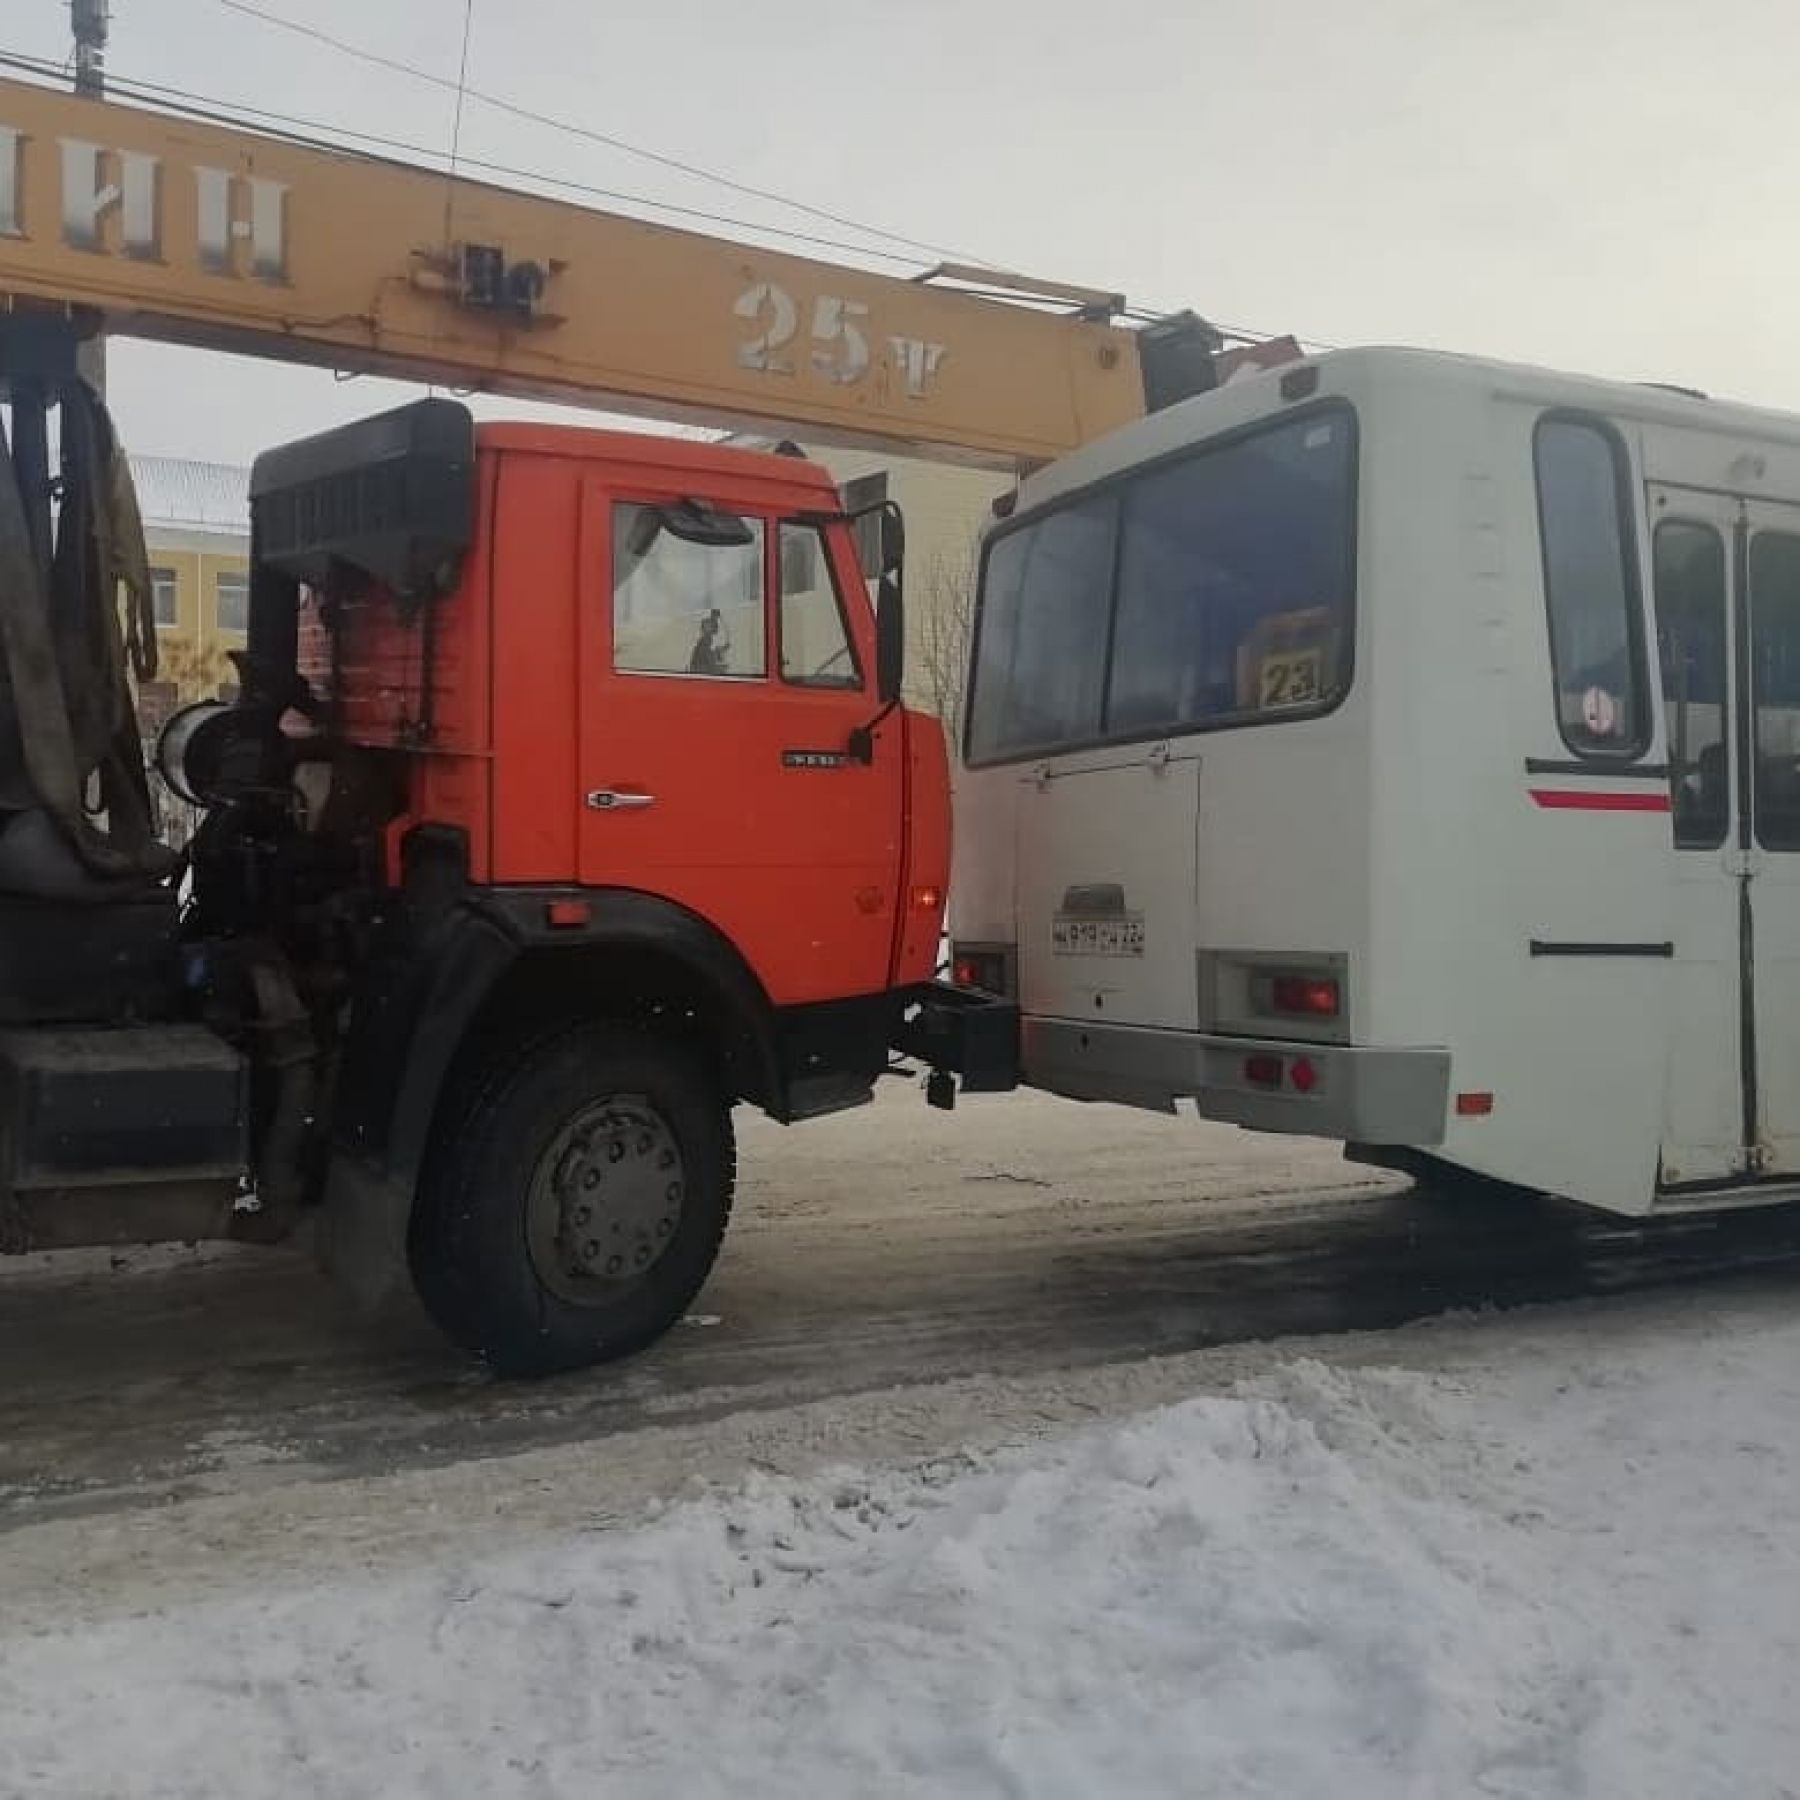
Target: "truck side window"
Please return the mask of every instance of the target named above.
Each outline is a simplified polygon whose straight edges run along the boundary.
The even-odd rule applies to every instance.
[[[745,520],[750,536],[746,544],[697,544],[677,536],[663,525],[654,506],[618,502],[612,509],[613,559],[613,665],[616,672],[754,679],[767,675],[764,597],[764,528],[761,520]]]
[[[781,620],[780,670],[785,682],[802,686],[854,689],[862,686],[862,677],[823,535],[818,527],[784,523],[779,528]]]

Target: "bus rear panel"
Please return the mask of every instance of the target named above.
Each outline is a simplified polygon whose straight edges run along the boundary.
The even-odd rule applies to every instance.
[[[1799,816],[1800,695],[1800,509],[1800,422],[1664,392],[1409,352],[1345,352],[1232,384],[1096,444],[1036,480],[985,544],[960,784],[952,925],[960,977],[1020,1000],[1024,1078],[1065,1096],[1165,1108],[1189,1098],[1203,1115],[1269,1131],[1312,1134],[1621,1212],[1779,1198],[1800,1167],[1800,1007],[1784,1007],[1786,982],[1800,983],[1800,825],[1785,850],[1790,790]]]

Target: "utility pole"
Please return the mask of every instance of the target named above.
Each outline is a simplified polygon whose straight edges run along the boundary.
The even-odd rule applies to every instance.
[[[104,94],[104,63],[110,18],[109,0],[71,0],[71,27],[75,45],[74,81],[75,93],[98,98]]]
[[[109,0],[70,0],[71,29],[74,41],[74,91],[79,95],[99,99],[105,93],[105,52],[109,34],[110,14]],[[104,332],[99,331],[82,342],[77,353],[77,368],[96,392],[104,393],[106,369]]]

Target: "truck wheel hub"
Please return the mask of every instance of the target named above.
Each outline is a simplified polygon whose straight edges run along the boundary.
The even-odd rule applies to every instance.
[[[576,1304],[598,1304],[613,1299],[619,1286],[641,1277],[661,1258],[674,1238],[685,1192],[685,1167],[677,1139],[657,1109],[640,1096],[612,1096],[573,1115],[547,1146],[532,1180],[527,1205],[528,1245],[538,1277],[557,1295]]]

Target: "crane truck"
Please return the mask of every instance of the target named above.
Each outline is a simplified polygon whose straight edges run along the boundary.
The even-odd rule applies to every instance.
[[[450,1339],[503,1375],[534,1375],[634,1352],[679,1319],[709,1275],[732,1204],[735,1105],[793,1123],[864,1102],[896,1053],[930,1065],[935,1098],[1014,1082],[1017,1018],[1010,1004],[935,981],[950,850],[948,761],[938,722],[902,703],[902,527],[895,511],[853,521],[825,472],[805,456],[615,430],[476,423],[460,401],[434,396],[259,455],[251,476],[249,611],[234,698],[186,706],[162,730],[154,763],[202,821],[179,854],[155,837],[132,692],[156,667],[141,525],[108,413],[76,371],[80,342],[97,331],[635,413],[1028,468],[1214,381],[1215,334],[1192,314],[1133,330],[1116,296],[1030,284],[1030,304],[985,270],[905,282],[261,132],[0,80],[0,565],[0,1250],[211,1237],[279,1239],[313,1220],[326,1266],[367,1305],[411,1293]]]

